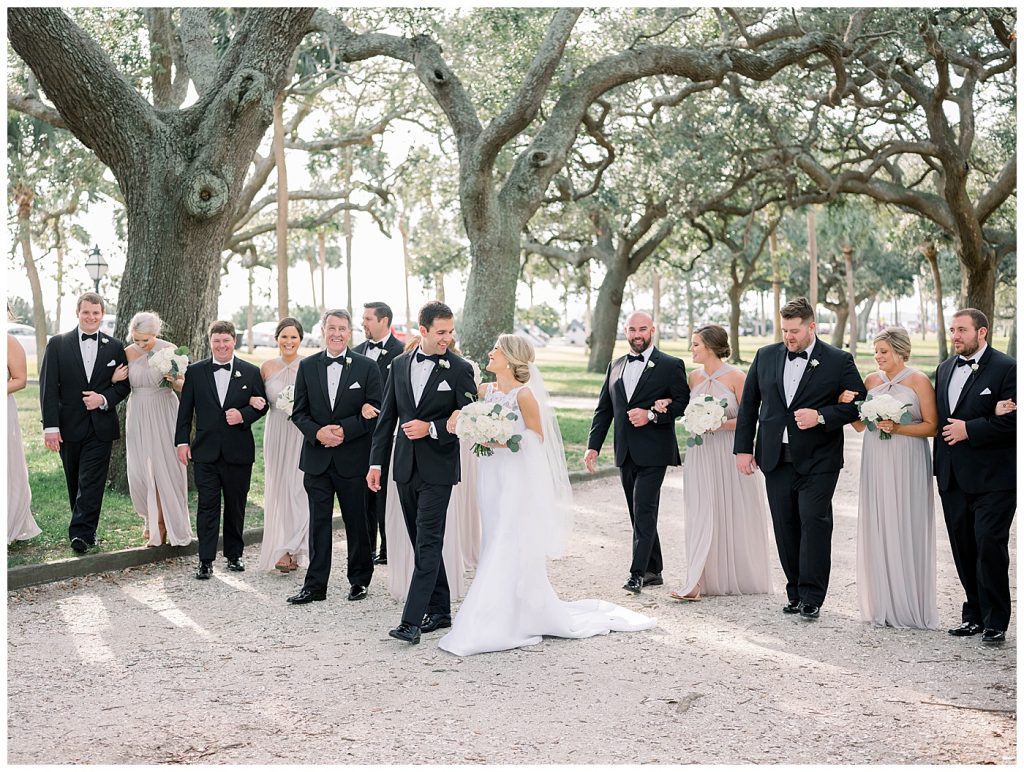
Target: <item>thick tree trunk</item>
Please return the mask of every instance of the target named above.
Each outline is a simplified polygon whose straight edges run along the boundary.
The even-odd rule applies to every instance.
[[[727,291],[730,306],[729,317],[729,332],[730,346],[732,350],[728,362],[735,364],[742,364],[743,362],[740,352],[740,333],[741,303],[743,295],[743,287],[733,284]]]
[[[653,338],[654,345],[660,345],[660,334],[659,327],[661,319],[661,314],[660,310],[661,304],[661,288],[660,275],[656,269],[652,273],[652,315],[655,331]]]
[[[32,252],[30,222],[34,192],[20,184],[15,190],[15,200],[17,204],[18,230],[18,238],[21,248],[27,276],[29,280],[32,298],[32,321],[35,329],[36,345],[36,362],[37,372],[45,350],[47,330],[45,309],[38,269]]]
[[[936,320],[939,362],[943,361],[949,356],[948,351],[946,332],[946,327],[944,319],[942,281],[938,263],[938,253],[934,242],[929,242],[923,251],[931,269],[934,289],[936,312]]]
[[[810,262],[809,277],[809,300],[815,315],[815,321],[817,317],[818,293],[818,270],[816,232],[816,220],[814,207],[810,206],[807,212],[807,228],[808,250]]]
[[[1016,358],[1017,330],[1017,315],[1015,311],[1014,319],[1011,326],[1008,344],[1006,353],[1011,357]]]
[[[849,311],[848,305],[845,302],[837,305],[829,304],[824,304],[826,308],[833,312],[836,316],[836,320],[832,332],[830,344],[838,348],[842,348],[847,326]]]
[[[591,349],[587,368],[588,372],[604,372],[611,360],[614,352],[625,287],[629,277],[628,271],[621,267],[609,267],[599,288],[593,316],[593,329],[591,335]]]
[[[871,311],[876,300],[877,295],[873,293],[866,298],[864,306],[858,314],[858,336],[860,340],[868,341],[868,327]]]
[[[997,272],[994,260],[981,260],[968,264],[962,262],[961,271],[964,278],[961,295],[960,307],[975,308],[986,314],[993,327],[995,319],[995,292]]]
[[[857,326],[856,297],[854,281],[853,248],[848,245],[843,248],[844,261],[847,285],[846,289],[850,335],[849,349],[851,354],[855,357],[857,352]]]
[[[284,95],[279,93],[274,103],[273,130],[273,147],[277,176],[276,246],[277,296],[278,320],[289,316],[288,262],[288,184],[284,143],[283,110]]]
[[[469,233],[471,245],[471,269],[467,284],[465,305],[457,332],[462,352],[479,364],[486,362],[486,354],[493,345],[496,334],[513,330],[515,303],[515,292],[519,274],[519,260],[509,258],[520,253],[520,224],[513,219],[496,212],[485,221],[481,218],[478,222],[486,222],[486,231],[482,228]]]
[[[781,268],[775,229],[772,229],[769,235],[769,246],[772,270],[773,317],[772,318],[774,343],[782,342],[781,317]]]
[[[445,285],[444,287],[445,275],[443,272],[438,271],[433,274],[434,298],[441,302],[446,302]]]

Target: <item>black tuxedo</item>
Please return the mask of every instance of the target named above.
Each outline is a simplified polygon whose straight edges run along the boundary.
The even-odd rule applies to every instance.
[[[245,507],[255,455],[255,446],[251,426],[268,411],[269,405],[257,410],[249,405],[252,396],[267,398],[259,369],[235,355],[224,402],[221,406],[214,375],[213,360],[209,358],[192,363],[186,370],[177,413],[175,445],[190,445],[198,496],[196,520],[200,560],[211,561],[215,558],[220,520],[222,495],[224,504],[223,553],[227,559],[239,559],[245,546],[242,537]],[[239,410],[244,422],[233,426],[226,423],[225,412],[233,408]],[[196,434],[192,437],[193,420]]]
[[[412,385],[411,372],[416,350],[396,357],[387,381],[380,415],[374,431],[370,463],[383,469],[392,447],[396,426],[415,419],[426,421],[434,427],[437,439],[426,437],[412,442],[400,429],[394,445],[394,475],[408,532],[414,546],[415,566],[402,618],[404,623],[420,626],[425,613],[450,615],[450,595],[441,555],[446,516],[452,488],[461,478],[459,438],[447,431],[446,422],[451,413],[466,406],[476,397],[476,387],[471,364],[451,351],[440,361],[448,363],[447,369],[439,362],[434,365],[417,406]]]
[[[328,381],[328,365],[324,351],[302,360],[297,371],[293,409],[291,419],[305,437],[299,462],[309,502],[310,520],[310,562],[302,589],[317,593],[326,592],[331,568],[333,502],[337,496],[345,525],[347,544],[347,577],[350,585],[368,586],[373,572],[372,553],[366,526],[366,475],[368,471],[372,432],[376,419],[366,420],[360,413],[365,402],[379,408],[382,391],[378,367],[366,357],[352,351],[343,365],[335,399],[331,403]],[[326,447],[315,436],[324,426],[335,424],[342,428],[345,437],[339,446]]]
[[[956,568],[967,597],[962,609],[962,621],[982,624],[986,628],[1006,631],[1009,622],[1011,603],[1008,575],[1009,558],[1008,551],[1009,532],[1016,509],[1016,412],[1001,417],[994,414],[996,402],[1009,398],[1016,399],[1016,360],[988,346],[963,387],[956,405],[949,405],[948,386],[957,368],[955,355],[940,364],[935,375],[939,428],[933,443],[935,473]],[[968,439],[950,446],[941,436],[949,417],[965,421]]]
[[[386,458],[381,467],[381,489],[377,492],[367,491],[367,524],[371,553],[375,550],[378,532],[380,537],[380,545],[379,556],[386,561],[387,551],[385,529],[386,496],[390,458]],[[403,353],[403,345],[393,334],[388,336],[376,360],[380,375],[382,390],[387,381],[393,360]],[[357,353],[366,354],[370,347],[370,341],[366,340],[354,348]]]
[[[784,380],[788,351],[783,343],[764,346],[757,352],[747,375],[737,417],[734,453],[752,453],[764,473],[778,550],[787,581],[788,600],[820,607],[826,595],[831,565],[832,498],[843,463],[843,426],[858,419],[858,408],[853,403],[839,404],[836,399],[843,390],[857,392],[856,402],[866,397],[865,387],[851,355],[817,338],[792,400],[787,407]],[[797,429],[794,411],[805,408],[819,411],[825,423],[806,430]],[[788,431],[788,449],[783,445],[783,431]]]
[[[77,327],[72,331],[52,337],[47,343],[40,367],[40,400],[43,428],[59,428],[61,439],[60,454],[65,475],[72,515],[68,531],[69,539],[81,538],[88,544],[94,544],[97,530],[113,441],[121,435],[115,407],[131,393],[128,379],[113,384],[111,378],[117,366],[127,364],[123,342],[99,332],[97,340],[97,353],[91,376],[87,377],[80,347],[80,333]],[[82,391],[93,391],[106,397],[106,409],[87,410],[82,400]]]
[[[681,360],[664,353],[655,347],[646,361],[631,398],[627,397],[623,376],[627,363],[627,355],[616,359],[608,367],[588,439],[588,449],[600,451],[610,426],[614,425],[614,451],[633,529],[631,575],[642,577],[645,573],[662,573],[663,563],[657,525],[661,486],[668,466],[681,464],[674,424],[687,408],[690,395],[685,368]],[[628,419],[628,411],[634,408],[650,409],[657,399],[672,398],[666,414],[655,413],[653,421],[639,428],[633,426]]]

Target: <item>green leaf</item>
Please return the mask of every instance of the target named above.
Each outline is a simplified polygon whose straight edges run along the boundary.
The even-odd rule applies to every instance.
[[[507,447],[513,452],[518,452],[520,448],[520,443],[522,439],[522,436],[517,434],[510,437],[506,443]]]
[[[179,346],[174,350],[175,355],[187,355],[189,352],[189,348],[186,346]]]
[[[911,424],[913,419],[910,412],[904,412],[901,416],[899,420],[899,424],[904,425]]]

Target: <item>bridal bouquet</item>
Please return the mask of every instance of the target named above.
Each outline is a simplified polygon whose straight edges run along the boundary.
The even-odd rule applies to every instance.
[[[691,399],[683,415],[683,424],[691,436],[686,439],[687,447],[703,445],[702,435],[719,427],[726,421],[726,409],[729,403],[724,398],[719,400],[710,395],[704,395],[702,399]]]
[[[866,424],[869,430],[876,431],[876,424],[880,421],[891,421],[898,424],[909,424],[912,420],[912,416],[909,410],[910,404],[901,402],[890,394],[873,395],[869,394],[864,401],[855,403],[858,407],[861,420]],[[892,434],[880,430],[880,439],[885,440],[891,439]]]
[[[276,399],[274,403],[274,407],[284,412],[290,419],[292,414],[294,403],[294,385],[287,385],[282,391]]]
[[[472,449],[477,456],[493,456],[493,450],[484,443],[494,443],[505,444],[513,453],[518,451],[522,435],[514,434],[515,422],[519,417],[517,413],[498,404],[475,401],[463,408],[456,421],[456,434],[460,439],[474,443]]]
[[[185,345],[176,348],[168,347],[156,351],[149,357],[149,366],[155,368],[162,376],[170,375],[176,379],[189,366],[188,349]],[[171,388],[171,384],[163,378],[160,383],[161,387]]]

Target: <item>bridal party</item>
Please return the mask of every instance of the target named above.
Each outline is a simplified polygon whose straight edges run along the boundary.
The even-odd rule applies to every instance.
[[[729,334],[715,323],[696,326],[688,340],[692,368],[655,345],[656,322],[641,309],[626,315],[623,332],[629,351],[609,363],[593,415],[583,462],[591,473],[605,460],[618,471],[629,562],[621,566],[623,581],[599,598],[566,598],[548,579],[546,561],[563,556],[575,524],[572,490],[556,408],[529,337],[502,333],[479,365],[460,354],[454,311],[441,301],[426,302],[404,344],[393,333],[394,313],[385,301],[366,302],[358,319],[366,340],[352,346],[355,317],[347,308],[327,308],[318,324],[323,349],[304,357],[299,352],[307,332],[296,317],[280,318],[273,333],[279,354],[257,366],[238,356],[233,323],[217,320],[206,330],[211,356],[195,361],[164,336],[159,315],[141,311],[128,322],[129,342],[100,332],[105,299],[90,291],[77,298],[75,328],[49,339],[38,370],[43,444],[60,457],[67,491],[69,549],[78,556],[94,550],[114,443],[122,437],[116,407],[126,402],[123,438],[132,506],[141,518],[146,546],[199,544],[194,580],[207,581],[218,572],[270,571],[297,576],[282,605],[364,600],[379,587],[396,600],[389,637],[408,645],[440,630],[437,645],[458,657],[534,645],[545,636],[572,638],[651,629],[658,620],[627,606],[643,593],[663,592],[681,607],[715,596],[785,593],[777,612],[811,624],[829,614],[834,496],[851,436],[861,436],[855,589],[862,621],[879,627],[937,629],[936,494],[962,593],[960,621],[947,635],[998,646],[1010,629],[1009,537],[1016,506],[1016,365],[989,342],[989,319],[975,308],[959,308],[948,323],[953,354],[930,373],[912,368],[912,338],[901,326],[886,326],[873,337],[875,370],[862,379],[852,354],[819,338],[813,306],[801,296],[781,306],[782,341],[759,348],[747,370],[730,364]],[[8,335],[8,544],[40,534],[32,515],[29,476],[14,395],[27,384],[25,351]],[[253,426],[263,426],[264,527],[256,565],[243,562],[245,515],[257,454]],[[683,519],[685,554],[665,551],[657,530],[664,518]],[[682,466],[682,498],[662,494],[668,468]],[[344,566],[333,566],[336,510],[343,520]],[[198,495],[193,536],[188,493],[189,469]],[[681,420],[688,438],[681,449],[675,426]],[[683,582],[666,588],[666,567]],[[785,587],[772,586],[776,562]]]

